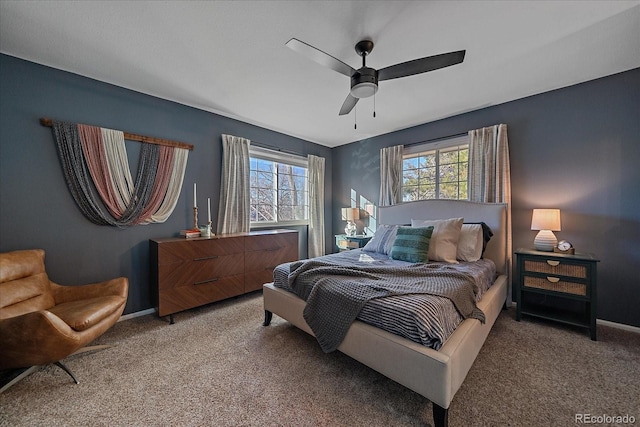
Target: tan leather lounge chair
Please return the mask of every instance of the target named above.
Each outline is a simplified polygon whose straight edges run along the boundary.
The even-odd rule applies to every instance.
[[[55,364],[63,369],[78,383],[74,375],[60,360],[72,354],[109,346],[84,347],[108,330],[120,317],[125,307],[128,289],[128,279],[123,277],[84,286],[62,286],[50,281],[45,271],[44,260],[45,250],[36,249],[0,253],[0,372],[16,368],[29,368],[1,388],[2,392],[43,365]]]

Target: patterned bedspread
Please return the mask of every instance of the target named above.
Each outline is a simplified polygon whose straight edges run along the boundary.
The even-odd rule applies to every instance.
[[[495,265],[489,260],[483,260],[473,263],[450,264],[442,263],[414,264],[393,260],[384,255],[354,250],[317,258],[308,262],[289,263],[278,266],[274,272],[274,282],[276,286],[295,293],[306,300],[311,296],[315,281],[330,282],[329,287],[343,287],[338,285],[340,276],[350,284],[352,297],[345,302],[336,302],[333,298],[321,297],[320,304],[315,303],[310,319],[308,307],[305,308],[305,318],[318,338],[323,350],[332,351],[341,341],[335,342],[334,331],[318,333],[318,328],[326,326],[326,318],[318,320],[318,310],[334,312],[329,316],[331,327],[347,324],[344,333],[355,316],[362,321],[437,350],[465,317],[481,317],[467,304],[469,299],[479,300],[495,279]],[[424,279],[415,273],[421,270],[439,271],[437,275],[456,278],[460,281],[472,281],[467,289],[474,289],[474,294],[466,295],[463,302],[439,291],[417,286],[415,294],[406,288],[409,283],[423,284]],[[395,278],[403,270],[409,272],[411,278],[401,282]],[[314,272],[325,271],[324,279],[311,279]],[[361,286],[362,281],[372,283],[373,287],[368,289]],[[301,278],[298,284],[293,281]],[[394,276],[387,276],[391,271]]]

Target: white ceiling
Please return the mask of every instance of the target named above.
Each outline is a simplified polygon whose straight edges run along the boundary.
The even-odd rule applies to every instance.
[[[0,1],[0,52],[219,114],[332,147],[635,68],[640,67],[640,1],[232,1],[84,1]],[[369,38],[376,44],[366,64],[377,69],[413,59],[466,48],[464,63],[424,74],[382,82],[376,98],[376,119],[372,118],[373,98],[362,99],[357,106],[357,130],[354,130],[354,113],[339,118],[338,112],[349,90],[349,78],[322,66],[284,46],[292,36],[312,45],[357,68],[362,64],[353,47],[360,39]]]

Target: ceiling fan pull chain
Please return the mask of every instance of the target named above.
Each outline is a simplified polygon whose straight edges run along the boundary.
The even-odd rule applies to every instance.
[[[376,110],[375,112],[376,106],[376,95],[374,91],[373,99],[374,97],[373,102],[374,100],[373,104],[374,102],[373,116],[375,119],[376,115]]]
[[[357,129],[357,104],[354,108],[354,130]]]
[[[354,130],[357,129],[357,104],[354,108]]]

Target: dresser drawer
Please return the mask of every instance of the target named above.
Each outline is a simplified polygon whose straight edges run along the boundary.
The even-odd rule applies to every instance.
[[[247,272],[252,271],[258,271],[266,269],[272,270],[280,264],[291,261],[297,260],[298,256],[297,246],[289,246],[270,250],[247,252],[245,254],[245,269]]]
[[[158,316],[164,316],[195,307],[229,298],[244,293],[244,275],[236,275],[227,277],[204,283],[163,290],[159,296]]]
[[[221,256],[235,254],[240,254],[244,252],[244,237],[231,237],[221,239],[189,240],[175,241],[168,244],[164,243],[159,245],[158,256],[158,265],[169,264],[191,260],[199,260],[217,256]]]
[[[244,253],[238,254],[204,257],[195,260],[191,260],[172,264],[158,264],[159,289],[164,290],[178,287],[196,285],[215,280],[225,277],[244,274]]]
[[[532,288],[541,289],[577,295],[586,296],[587,294],[587,285],[584,283],[580,283],[563,280],[557,277],[551,276],[544,277],[524,276],[523,285],[526,288]]]
[[[275,234],[254,235],[246,241],[245,251],[249,252],[258,251],[274,251],[284,247],[294,246],[297,252],[298,241],[298,237],[297,233],[284,233],[280,234],[274,233]]]
[[[587,265],[576,264],[563,261],[550,259],[544,260],[536,260],[524,259],[524,272],[535,272],[547,274],[567,276],[584,279],[588,277]]]

